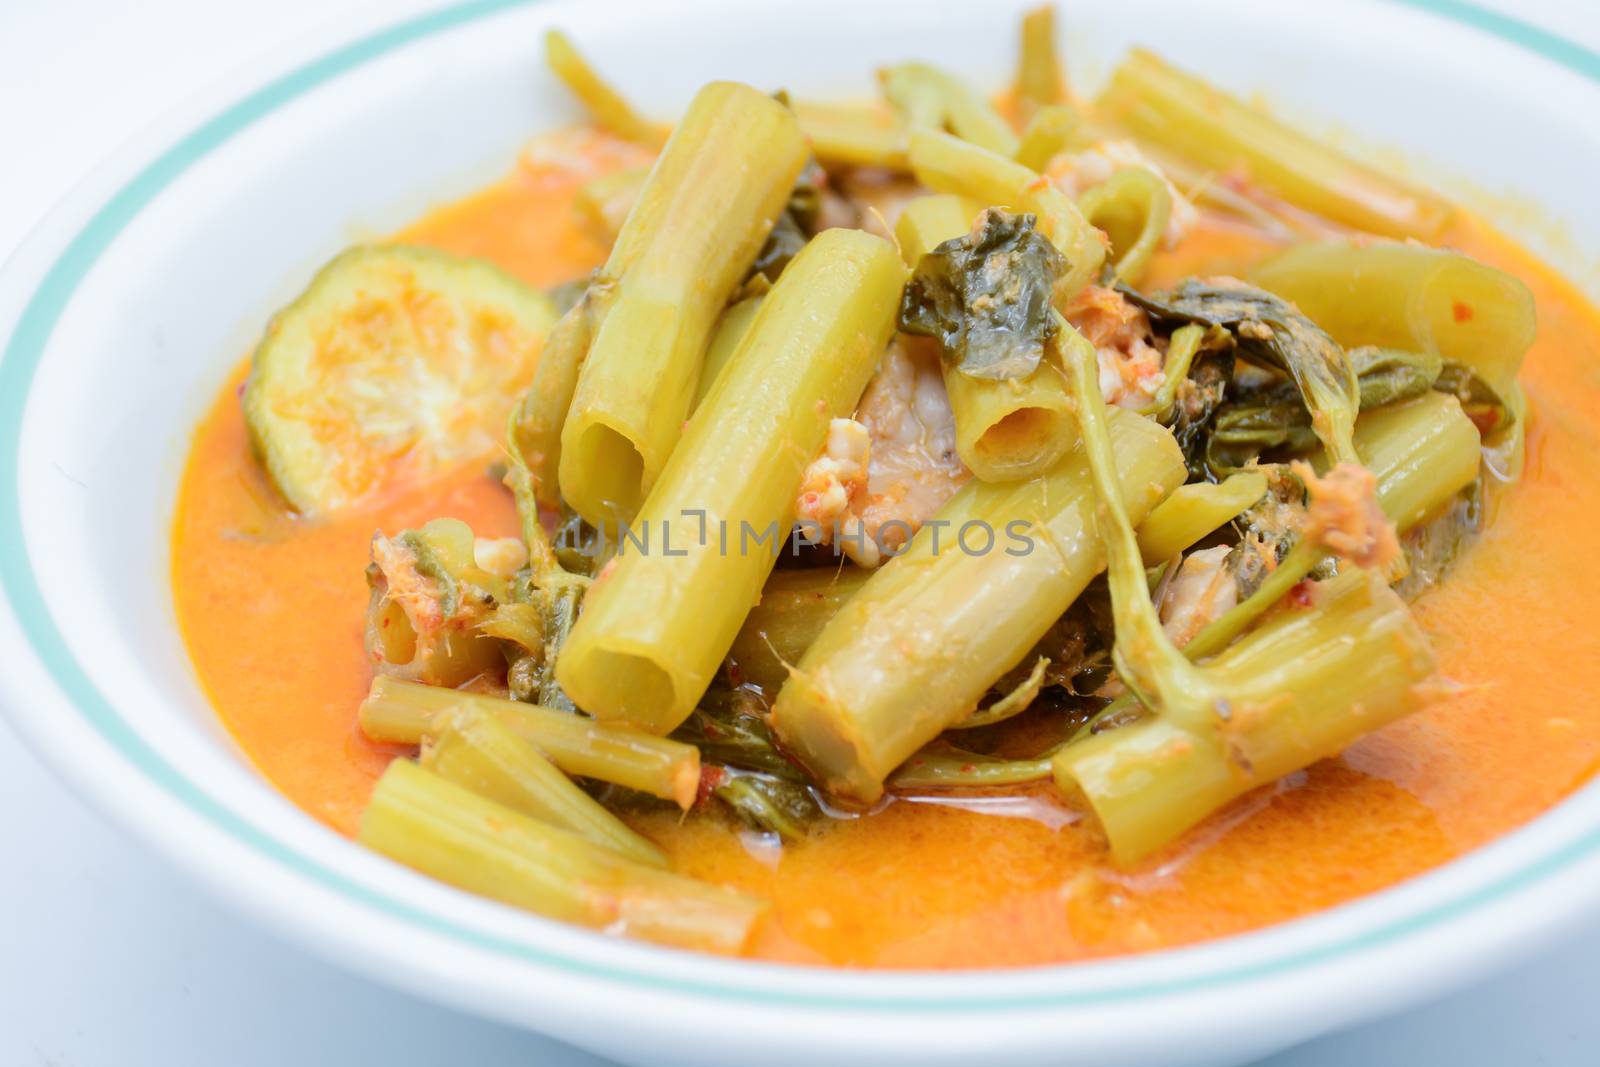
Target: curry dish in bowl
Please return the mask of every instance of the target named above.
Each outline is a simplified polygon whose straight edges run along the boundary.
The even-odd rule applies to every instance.
[[[1581,621],[1595,597],[1578,504],[1594,496],[1596,312],[1572,285],[1456,205],[1356,162],[1143,50],[1128,54],[1092,98],[1071,93],[1055,51],[1052,11],[1024,20],[1016,81],[994,96],[950,70],[901,61],[878,70],[881,100],[845,106],[725,81],[707,84],[669,128],[643,117],[557,32],[546,40],[548,62],[591,111],[592,123],[535,137],[504,180],[332,261],[278,315],[194,435],[173,528],[173,581],[184,640],[221,718],[267,778],[313,816],[395,860],[468,891],[623,936],[787,962],[899,968],[1028,965],[1145,951],[1241,932],[1341,903],[1434,867],[1524,822],[1588,780],[1600,755],[1600,712],[1569,697],[1596,650]]]

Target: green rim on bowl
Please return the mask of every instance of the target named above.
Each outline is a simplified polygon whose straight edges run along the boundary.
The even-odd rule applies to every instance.
[[[71,653],[49,613],[24,549],[19,496],[20,431],[28,392],[46,343],[80,283],[119,234],[155,197],[197,162],[263,117],[321,85],[395,50],[496,13],[533,4],[539,0],[470,0],[387,27],[300,66],[241,99],[180,139],[123,185],[69,241],[28,300],[0,360],[0,582],[37,656],[92,729],[149,779],[220,830],[299,875],[396,918],[482,949],[603,979],[738,1000],[839,1009],[931,1011],[1047,1008],[1157,996],[1240,982],[1311,965],[1433,926],[1540,880],[1593,852],[1600,843],[1600,828],[1492,883],[1428,909],[1332,944],[1198,975],[1072,991],[989,995],[971,986],[952,996],[800,993],[677,977],[661,977],[576,958],[496,936],[445,919],[358,882],[307,857],[255,827],[186,779],[150,748],[96,688]],[[1600,83],[1600,54],[1519,20],[1457,0],[1388,0],[1476,29]]]

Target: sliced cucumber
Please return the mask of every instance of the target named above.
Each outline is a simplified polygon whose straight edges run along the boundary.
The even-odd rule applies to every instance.
[[[254,355],[243,406],[252,441],[270,476],[296,511],[323,514],[354,503],[401,479],[425,475],[497,452],[510,410],[530,382],[544,336],[556,318],[551,301],[490,264],[417,246],[356,247],[338,256],[319,272],[303,295],[275,316]]]

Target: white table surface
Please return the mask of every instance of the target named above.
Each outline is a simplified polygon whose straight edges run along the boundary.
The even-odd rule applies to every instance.
[[[0,725],[0,1064],[45,1067],[156,1067],[350,1064],[599,1067],[599,1061],[530,1035],[435,1007],[366,982],[274,941],[85,810]],[[6,256],[38,217],[116,144],[235,66],[364,3],[336,0],[0,0],[0,257]],[[1561,948],[1494,980],[1420,1011],[1322,1039],[1267,1061],[1273,1067],[1316,1067],[1351,1064],[1588,1067],[1600,1062],[1600,1018],[1592,1000],[1600,982],[1599,922]],[[1497,0],[1494,4],[1600,47],[1600,7],[1589,0]],[[387,5],[396,12],[419,5],[408,1]]]

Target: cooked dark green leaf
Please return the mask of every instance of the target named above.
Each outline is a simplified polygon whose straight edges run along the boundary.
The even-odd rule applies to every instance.
[[[791,212],[786,210],[780,214],[765,243],[752,264],[752,275],[759,274],[771,282],[775,282],[789,263],[804,247],[809,239]]]
[[[751,267],[750,277],[760,276],[770,283],[776,281],[782,272],[815,233],[827,180],[826,173],[815,160],[810,159],[796,181],[784,210],[780,214]]]
[[[1204,479],[1207,466],[1207,446],[1212,435],[1217,414],[1228,394],[1235,366],[1234,351],[1227,349],[1204,353],[1193,362],[1188,378],[1177,389],[1171,415],[1171,429],[1185,456],[1190,480]]]
[[[1313,451],[1317,444],[1312,418],[1299,393],[1289,382],[1248,394],[1218,410],[1206,448],[1206,464],[1212,476],[1220,479],[1263,455],[1276,452],[1291,454]],[[1437,356],[1368,346],[1350,350],[1349,359],[1357,373],[1360,409],[1367,410],[1420,396],[1434,386],[1442,365]]]
[[[823,814],[810,789],[805,783],[765,774],[726,767],[713,769],[722,779],[712,790],[712,794],[730,807],[739,818],[757,830],[778,834],[784,841],[795,841],[804,837],[809,825]]]
[[[598,571],[609,551],[600,534],[574,511],[564,505],[557,518],[550,542],[557,560],[563,569],[574,574],[580,574],[592,578]]]
[[[733,688],[715,686],[706,693],[699,705],[671,736],[675,739],[698,747],[706,763],[724,765],[796,781],[806,781],[804,774],[777,749],[766,719],[767,705],[757,690],[748,686]]]
[[[1274,451],[1303,452],[1315,448],[1317,440],[1311,428],[1310,416],[1296,403],[1275,403],[1258,398],[1227,406],[1218,412],[1206,448],[1206,463],[1213,476],[1220,479],[1247,465],[1258,457]]]
[[[1467,366],[1447,361],[1431,387],[1458,398],[1464,412],[1474,423],[1483,437],[1509,429],[1515,422],[1515,413],[1503,398]]]
[[[1361,411],[1414,398],[1428,391],[1440,376],[1443,364],[1438,355],[1367,346],[1350,349],[1348,355],[1358,377]]]
[[[1232,546],[1223,563],[1224,571],[1233,578],[1237,600],[1244,601],[1256,592],[1264,578],[1269,574],[1279,560],[1278,544],[1268,542],[1258,537],[1245,537]],[[1285,553],[1288,546],[1283,545]]]
[[[951,744],[941,738],[926,745],[910,758],[896,771],[887,784],[891,790],[904,793],[915,793],[929,790],[980,789],[1015,785],[1047,778],[1051,773],[1049,760],[1053,747],[1032,758],[1012,758],[971,751]]]
[[[524,702],[537,703],[539,699],[539,693],[545,674],[542,654],[526,653],[513,658],[507,669],[507,686],[512,699]]]
[[[991,688],[994,693],[1010,693],[1022,684],[1040,658],[1048,660],[1042,684],[1045,689],[1058,688],[1074,696],[1088,695],[1101,685],[1110,669],[1110,650],[1113,634],[1107,595],[1103,580],[1097,580],[1051,626],[1014,668],[999,678]]]
[[[1050,307],[1054,282],[1066,271],[1067,261],[1035,227],[1035,216],[992,209],[984,213],[971,233],[942,243],[920,259],[903,293],[898,323],[904,332],[937,338],[944,359],[969,377],[995,380],[1026,378],[1035,371],[1056,328]]]
[[[791,192],[785,211],[806,235],[815,235],[825,191],[828,185],[828,174],[813,157],[802,170]]]
[[[1332,456],[1338,460],[1355,459],[1351,435],[1360,403],[1356,372],[1346,353],[1329,335],[1287,301],[1234,279],[1224,278],[1187,279],[1163,297],[1147,296],[1127,287],[1118,287],[1125,297],[1147,311],[1156,322],[1169,325],[1188,323],[1223,326],[1234,333],[1241,353],[1253,361],[1288,372],[1313,418],[1312,425]]]

